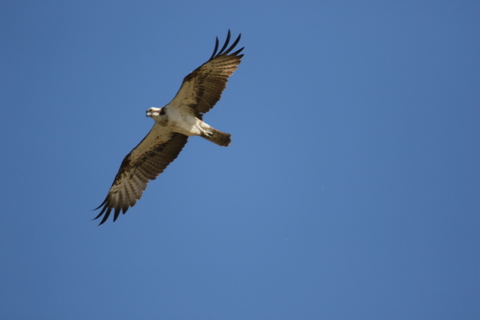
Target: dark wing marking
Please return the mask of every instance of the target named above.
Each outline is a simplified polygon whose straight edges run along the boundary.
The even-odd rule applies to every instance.
[[[179,154],[187,141],[188,137],[182,134],[169,132],[159,125],[155,124],[154,126],[144,139],[125,157],[113,182],[108,194],[103,202],[97,209],[102,208],[100,212],[94,219],[98,219],[103,215],[100,225],[106,221],[113,209],[114,213],[113,221],[116,220],[121,212],[125,213],[131,207],[140,199],[150,180],[154,180]]]
[[[207,112],[217,103],[221,96],[222,91],[226,88],[226,84],[228,79],[237,68],[240,63],[243,56],[240,52],[244,49],[243,47],[232,53],[230,53],[240,41],[241,33],[229,48],[228,46],[230,39],[230,29],[229,31],[226,40],[220,51],[217,52],[219,43],[217,36],[215,47],[211,58],[206,62],[184,78],[182,85],[174,99],[170,103],[170,105],[187,105],[194,109],[197,117],[201,118],[202,114]]]

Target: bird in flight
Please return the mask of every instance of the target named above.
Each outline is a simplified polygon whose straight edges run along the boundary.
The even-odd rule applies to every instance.
[[[154,180],[179,154],[190,136],[199,136],[220,146],[228,146],[231,141],[231,135],[213,128],[202,120],[204,115],[218,102],[229,78],[237,68],[241,61],[243,47],[233,52],[240,40],[241,35],[229,46],[231,34],[229,30],[224,44],[219,51],[219,41],[217,36],[214,50],[210,59],[185,77],[179,90],[171,102],[161,108],[149,108],[145,114],[156,122],[145,137],[123,160],[110,189],[104,201],[97,209],[102,209],[94,219],[102,218],[99,225],[103,224],[113,211],[113,222],[117,219],[120,213],[124,213],[140,199],[150,180]]]

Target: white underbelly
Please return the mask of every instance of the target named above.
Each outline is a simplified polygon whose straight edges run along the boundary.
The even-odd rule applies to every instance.
[[[188,136],[199,135],[201,134],[201,120],[197,119],[193,114],[189,114],[177,112],[171,113],[173,114],[168,114],[168,124],[172,131],[184,134]]]

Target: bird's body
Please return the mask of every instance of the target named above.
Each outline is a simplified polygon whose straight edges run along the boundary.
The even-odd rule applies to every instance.
[[[240,35],[229,48],[230,33],[229,31],[225,43],[218,53],[218,37],[213,54],[209,60],[184,78],[182,85],[173,100],[162,108],[151,108],[147,110],[147,116],[155,120],[154,126],[146,136],[124,159],[105,200],[97,209],[102,208],[96,219],[102,216],[101,225],[107,220],[111,212],[114,211],[114,221],[118,218],[120,211],[124,213],[140,199],[149,181],[155,179],[179,154],[190,136],[200,136],[221,146],[227,146],[231,143],[230,134],[219,131],[206,124],[202,119],[204,114],[210,110],[220,98],[222,92],[225,88],[228,77],[236,70],[243,56],[242,48],[234,52],[230,53],[240,40]]]
[[[197,117],[191,108],[184,105],[176,106],[170,104],[162,108],[151,108],[147,110],[147,115],[155,120],[156,124],[167,130],[167,132],[175,132],[183,134],[187,136],[200,136],[221,146],[228,146],[230,142],[230,134],[219,131],[213,128]]]
[[[162,108],[151,108],[147,110],[147,116],[155,120],[155,124],[169,131],[180,133],[189,136],[199,135],[200,131],[198,127],[200,126],[201,120],[196,117],[191,109],[183,106],[175,107],[168,105]]]

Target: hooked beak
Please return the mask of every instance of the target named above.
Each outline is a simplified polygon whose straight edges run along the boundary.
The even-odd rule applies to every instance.
[[[152,109],[148,109],[146,112],[146,116],[149,117],[157,117],[159,115],[159,111],[157,110]]]

